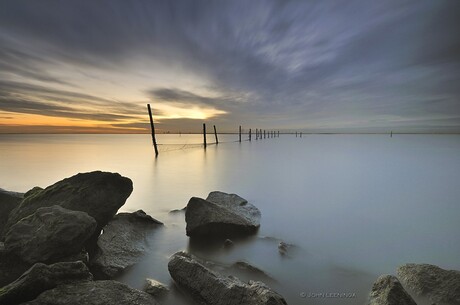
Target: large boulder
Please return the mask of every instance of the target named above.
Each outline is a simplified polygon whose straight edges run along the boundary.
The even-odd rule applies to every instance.
[[[57,206],[39,208],[35,213],[22,219],[10,228],[6,235],[5,242],[5,249],[18,255],[24,261],[32,264],[38,262],[55,262],[61,258],[81,252],[85,242],[91,237],[95,230],[97,224],[95,220],[85,212],[73,211]]]
[[[60,285],[53,289],[46,291],[39,295],[36,299],[22,304],[33,305],[111,305],[115,304],[120,305],[157,305],[158,303],[147,293],[131,288],[126,285],[116,281],[107,280],[109,281],[98,281],[80,282],[73,284]]]
[[[189,293],[192,298],[197,302],[202,304],[231,305],[249,304],[254,305],[276,305],[287,304],[283,297],[269,288],[261,282],[249,281],[248,285],[235,277],[225,277],[212,271],[201,264],[192,256],[183,252],[178,252],[172,256],[169,262],[168,267],[169,272],[178,287]]]
[[[16,255],[10,252],[6,251],[2,242],[0,242],[0,288],[14,281],[19,277],[27,270],[31,267],[31,264],[27,263],[23,261]]]
[[[97,277],[107,279],[113,277],[126,268],[135,264],[142,258],[149,247],[148,243],[147,234],[162,224],[162,223],[154,219],[143,211],[140,210],[133,213],[119,213],[103,228],[103,234],[99,236],[94,257],[91,261],[91,267]]]
[[[429,298],[431,302],[456,305],[460,305],[460,271],[454,270],[446,270],[434,265],[426,264],[406,264],[397,268],[397,273],[398,277],[407,289],[415,294]]]
[[[51,265],[47,265],[40,263],[34,265],[15,281],[0,289],[0,304],[9,305],[18,304],[35,299],[39,294],[47,290],[55,288],[57,285],[92,280],[92,276],[87,267],[82,261],[78,262],[62,262]]]
[[[249,203],[244,199],[235,194],[229,194],[215,191],[210,193],[206,200],[196,197],[192,197],[189,201],[186,210],[185,216],[186,224],[186,234],[189,236],[209,236],[228,237],[255,234],[260,226],[260,221],[261,213],[255,206]]]
[[[416,305],[415,301],[412,298],[404,289],[401,284],[395,276],[389,275],[381,275],[376,281],[373,285],[370,295],[369,305]]]
[[[96,220],[99,228],[94,233],[98,235],[100,229],[108,223],[124,203],[131,193],[133,189],[132,181],[129,178],[123,177],[117,173],[94,171],[96,172],[82,173],[60,181],[42,190],[38,188],[34,189],[10,214],[5,228],[5,232],[17,222],[23,218],[33,214],[38,208],[59,205],[66,209],[85,212]]]
[[[24,195],[23,193],[11,192],[0,188],[0,240],[3,240],[3,235],[2,233],[8,219],[10,212],[19,205],[19,204],[23,199]]]

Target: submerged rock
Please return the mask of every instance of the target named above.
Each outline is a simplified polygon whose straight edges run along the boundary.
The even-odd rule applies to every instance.
[[[398,268],[397,271],[398,276],[407,289],[417,295],[428,297],[431,302],[456,305],[460,305],[460,271],[452,270],[446,270],[434,265],[424,264],[406,264]]]
[[[146,284],[144,288],[144,291],[152,296],[157,298],[161,298],[168,294],[169,290],[169,288],[165,285],[153,279],[147,278],[146,280]]]
[[[372,290],[370,294],[370,298],[369,305],[416,305],[415,301],[412,298],[404,289],[401,284],[395,276],[389,275],[381,275],[373,285]]]
[[[199,303],[205,304],[232,305],[248,304],[255,305],[268,305],[287,304],[283,297],[269,288],[261,282],[249,281],[248,285],[235,277],[225,277],[212,271],[201,264],[192,256],[183,252],[178,252],[172,256],[167,267],[171,276],[179,287],[189,293],[192,298]]]
[[[108,223],[124,203],[131,193],[133,189],[131,180],[116,173],[96,171],[95,172],[81,173],[66,179],[60,181],[42,190],[36,189],[29,193],[19,205],[10,214],[5,228],[5,232],[17,222],[23,218],[33,214],[39,208],[57,205],[70,210],[85,212],[96,220],[98,225],[95,235],[99,235],[99,230]]]
[[[18,279],[6,286],[0,289],[0,304],[8,305],[11,304],[17,304],[35,299],[39,294],[47,290],[55,288],[57,285],[92,280],[92,276],[85,264],[82,262],[62,262],[51,265],[47,265],[40,263],[35,264]]]
[[[19,204],[23,199],[24,194],[16,192],[7,191],[3,189],[0,188],[0,240],[3,240],[3,235],[4,237],[3,230],[4,228],[8,219],[10,212],[19,205]]]
[[[81,282],[73,284],[60,285],[53,289],[45,291],[35,299],[23,304],[32,305],[111,305],[115,304],[120,305],[157,305],[158,303],[147,293],[131,288],[126,285],[116,281],[97,281]]]
[[[255,206],[249,203],[244,199],[235,194],[229,194],[221,192],[211,192],[206,200],[192,196],[188,203],[185,216],[186,224],[186,234],[189,236],[213,236],[226,237],[250,235],[256,233],[260,225],[260,221],[261,213]]]
[[[259,268],[252,265],[247,262],[243,261],[238,261],[234,263],[233,263],[230,268],[242,273],[246,274],[248,276],[253,277],[253,279],[258,279],[266,281],[274,281],[274,279],[262,270]]]
[[[5,242],[5,249],[16,254],[24,261],[32,264],[38,262],[54,262],[61,258],[81,252],[85,242],[92,236],[96,227],[96,221],[85,212],[73,211],[57,206],[39,208],[34,214],[22,219],[10,228],[6,235]]]
[[[97,277],[104,278],[112,278],[124,269],[137,263],[144,255],[148,248],[147,234],[152,230],[163,224],[140,210],[133,213],[119,213],[103,229],[103,234],[99,236],[94,257],[91,261],[91,267]]]

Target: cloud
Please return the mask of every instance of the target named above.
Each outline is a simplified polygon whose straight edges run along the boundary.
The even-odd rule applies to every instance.
[[[436,130],[460,128],[460,59],[459,20],[460,2],[444,0],[435,1],[423,0],[371,2],[359,0],[339,1],[171,1],[84,1],[50,2],[3,1],[0,6],[0,90],[16,97],[6,107],[14,112],[33,111],[69,117],[73,111],[82,119],[91,118],[85,109],[93,108],[108,115],[95,114],[94,118],[117,121],[145,114],[145,103],[153,98],[155,102],[186,108],[196,107],[224,111],[211,119],[229,130],[238,124],[261,126],[265,124],[278,128],[351,128],[370,129],[377,120],[383,129],[395,126],[411,128],[413,122]],[[197,121],[168,120],[169,129],[192,128]],[[167,115],[162,107],[156,107],[155,115]],[[25,101],[44,104],[25,105]]]

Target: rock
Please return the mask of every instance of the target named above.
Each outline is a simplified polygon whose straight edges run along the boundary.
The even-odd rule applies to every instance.
[[[373,285],[372,290],[370,294],[370,298],[369,305],[416,305],[415,301],[411,297],[404,289],[401,284],[395,276],[389,275],[381,275]]]
[[[170,214],[175,214],[185,212],[187,207],[185,207],[181,209],[174,209],[169,211]]]
[[[227,238],[224,242],[224,248],[229,248],[233,247],[234,244],[232,240],[228,239]]]
[[[163,224],[140,210],[133,213],[119,213],[104,227],[102,235],[98,239],[94,259],[90,261],[91,267],[97,277],[106,279],[112,278],[124,269],[138,263],[148,249],[147,234],[152,230]]]
[[[6,227],[5,232],[17,222],[23,218],[32,214],[39,208],[57,205],[70,210],[85,212],[96,220],[98,225],[95,236],[99,234],[100,229],[108,223],[124,203],[131,193],[133,189],[131,180],[116,173],[96,171],[95,172],[81,173],[66,179],[60,181],[42,190],[38,189],[33,189],[24,199],[17,208],[10,213]]]
[[[211,192],[206,200],[192,196],[188,203],[185,216],[186,224],[186,234],[189,236],[211,236],[226,237],[250,235],[256,233],[260,225],[260,212],[256,207],[237,195],[233,194],[228,194],[221,192]]]
[[[126,285],[119,282],[118,281],[97,281],[81,282],[73,284],[60,285],[53,289],[45,291],[35,299],[23,304],[32,305],[111,305],[115,304],[120,305],[157,305],[158,303],[147,293],[131,288]]]
[[[3,231],[9,216],[10,212],[19,205],[19,204],[23,199],[24,194],[20,193],[7,191],[3,189],[0,188],[0,240],[3,240],[3,235],[4,237]]]
[[[51,265],[47,265],[40,263],[34,265],[15,281],[8,285],[0,289],[0,304],[8,305],[9,304],[17,304],[35,299],[39,294],[47,290],[55,288],[57,285],[71,283],[81,281],[87,281],[92,280],[92,276],[85,264],[82,262],[61,262]]]
[[[169,290],[170,289],[163,284],[153,279],[147,278],[146,280],[146,284],[144,290],[147,293],[151,295],[156,298],[161,298],[168,294]]]
[[[283,297],[269,288],[261,282],[249,281],[248,285],[235,277],[225,277],[212,271],[201,264],[192,256],[183,252],[178,252],[172,256],[167,267],[171,276],[179,287],[189,293],[192,298],[198,303],[207,304],[231,305],[248,304],[254,305],[265,304],[275,305],[280,304],[287,304]]]
[[[292,245],[288,244],[284,242],[280,242],[278,246],[279,253],[283,256],[285,256],[289,253],[288,252]]]
[[[424,264],[407,264],[397,268],[397,274],[401,281],[407,289],[415,294],[429,298],[431,302],[438,303],[460,305],[460,271],[454,270],[446,270],[434,265]]]
[[[24,194],[24,198],[31,196],[38,192],[43,190],[43,188],[37,186],[35,187],[34,187],[28,191]]]
[[[0,243],[0,288],[12,282],[18,278],[27,270],[31,267],[31,264],[24,262],[16,255],[5,250],[3,243]]]
[[[92,236],[96,227],[96,221],[85,212],[73,211],[57,206],[39,208],[34,214],[22,219],[10,228],[6,235],[5,242],[5,249],[16,254],[24,261],[32,264],[38,262],[55,262],[60,258],[81,252],[85,242]]]
[[[231,269],[233,269],[239,272],[244,273],[248,275],[254,279],[258,279],[266,281],[274,281],[274,279],[267,274],[262,270],[244,261],[238,261],[231,265]]]

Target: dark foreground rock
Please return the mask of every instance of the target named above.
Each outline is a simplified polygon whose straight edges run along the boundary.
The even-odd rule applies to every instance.
[[[443,269],[434,265],[424,264],[407,264],[398,268],[397,271],[398,277],[408,290],[420,296],[428,297],[431,302],[456,305],[460,305],[460,271]]]
[[[178,286],[180,288],[190,294],[193,299],[199,303],[205,304],[232,305],[249,304],[253,305],[266,304],[274,305],[281,304],[287,304],[283,297],[269,288],[261,282],[251,281],[247,284],[234,277],[224,277],[212,271],[201,264],[194,258],[190,255],[183,252],[178,252],[172,256],[167,267],[171,276]]]
[[[0,240],[3,240],[3,231],[10,213],[14,208],[16,208],[23,199],[24,194],[20,193],[7,191],[3,189],[0,188]]]
[[[75,282],[92,280],[92,276],[85,264],[82,262],[62,262],[51,265],[47,265],[40,263],[34,265],[15,281],[8,285],[0,289],[0,304],[7,305],[18,304],[35,299],[39,294],[47,290],[55,288],[58,284],[66,284]]]
[[[129,178],[123,177],[116,173],[96,171],[95,172],[81,173],[66,179],[60,181],[42,190],[37,189],[27,196],[10,214],[5,228],[5,232],[21,219],[34,213],[39,208],[57,205],[70,210],[85,212],[97,221],[98,227],[95,234],[99,234],[98,230],[107,224],[125,202],[133,190],[132,182]]]
[[[22,275],[26,271],[31,267],[31,264],[24,262],[16,255],[10,252],[7,252],[4,248],[4,244],[0,242],[0,288],[12,282]]]
[[[97,277],[106,279],[111,278],[126,268],[135,264],[143,257],[148,248],[147,234],[162,224],[162,223],[154,219],[143,211],[141,210],[133,213],[119,213],[108,224],[103,230],[103,234],[98,238],[96,251],[94,257],[91,261],[91,267]]]
[[[111,305],[115,304],[120,305],[154,305],[159,304],[150,295],[144,292],[131,288],[124,284],[114,281],[91,281],[87,282],[81,282],[73,284],[60,285],[53,289],[46,291],[39,295],[36,299],[22,304],[35,305]]]
[[[185,218],[186,222],[186,234],[189,236],[211,236],[228,237],[249,235],[256,233],[260,225],[260,221],[261,213],[256,207],[237,195],[220,192],[211,192],[206,200],[196,197],[192,197],[189,201],[186,210]]]
[[[415,301],[411,297],[404,289],[401,284],[395,276],[389,275],[381,275],[373,285],[372,290],[370,294],[370,298],[369,305],[416,305]]]
[[[165,297],[168,293],[169,292],[169,288],[165,285],[162,283],[153,279],[147,278],[146,281],[145,288],[144,286],[144,291],[149,294],[156,298],[161,298]]]
[[[96,221],[85,212],[68,210],[56,205],[56,206],[40,208],[33,214],[22,219],[11,227],[7,233],[5,239],[5,249],[16,254],[24,261],[32,264],[38,262],[56,262],[58,259],[81,252],[85,242],[91,237],[96,228]]]

